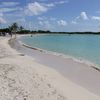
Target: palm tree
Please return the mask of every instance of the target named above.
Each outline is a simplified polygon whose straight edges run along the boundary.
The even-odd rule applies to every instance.
[[[22,26],[21,26],[19,27],[19,31],[21,31],[25,28]]]
[[[15,39],[16,37],[16,33],[19,29],[18,24],[16,23],[14,23],[9,27],[12,33],[13,32],[15,35]]]
[[[10,26],[7,28],[9,29],[9,33],[11,36],[12,38],[12,34],[13,28],[14,27]]]

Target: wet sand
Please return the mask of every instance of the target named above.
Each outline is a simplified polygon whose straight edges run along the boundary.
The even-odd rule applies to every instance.
[[[13,42],[12,47],[16,49],[20,52],[28,55],[34,58],[36,62],[40,63],[41,64],[45,65],[51,68],[55,69],[60,72],[63,76],[67,78],[73,82],[89,90],[89,91],[94,93],[100,96],[100,73],[99,69],[94,66],[88,65],[87,64],[75,61],[71,58],[65,58],[59,55],[58,56],[51,54],[49,54],[40,50],[35,49],[27,46],[27,44],[25,47],[25,43],[23,47],[23,42],[22,45],[19,41],[15,40],[17,41]]]

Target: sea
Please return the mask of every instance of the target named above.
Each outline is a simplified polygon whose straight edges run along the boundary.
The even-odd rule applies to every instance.
[[[48,51],[48,52],[51,51],[51,52],[63,55],[70,57],[73,57],[79,60],[87,61],[96,65],[100,67],[100,35],[80,35],[74,34],[76,35],[60,34],[46,34],[48,35],[44,34],[46,35],[33,35],[32,37],[30,36],[23,36],[21,39],[22,42],[28,45],[33,47],[42,49]]]

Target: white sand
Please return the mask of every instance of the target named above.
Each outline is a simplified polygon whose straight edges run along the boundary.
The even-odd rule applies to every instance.
[[[38,63],[32,58],[28,56],[21,56],[17,51],[12,49],[8,44],[8,38],[4,38],[0,37],[0,100],[100,100],[100,97],[90,92],[86,89],[81,87],[76,84],[73,83],[67,79],[66,79],[55,70],[48,67],[40,64]]]

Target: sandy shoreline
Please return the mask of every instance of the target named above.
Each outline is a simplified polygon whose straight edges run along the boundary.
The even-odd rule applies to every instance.
[[[80,58],[73,57],[75,56],[65,55],[66,54],[56,52],[50,51],[36,47],[32,47],[32,46],[26,44],[22,41],[23,37],[29,36],[30,38],[30,35],[23,35],[21,36],[20,36],[17,38],[19,42],[20,44],[26,47],[31,49],[38,50],[38,51],[50,54],[57,56],[60,56],[64,58],[69,58],[79,63],[83,63],[86,64],[91,67],[99,71],[100,71],[100,66],[95,63],[91,62],[90,61],[79,57]],[[33,36],[38,36],[39,35],[40,37],[41,34],[37,34]],[[41,35],[45,35],[47,34],[43,34]],[[18,38],[19,38],[20,39],[18,39]]]
[[[28,55],[35,59],[35,61],[39,63],[49,67],[55,69],[59,72],[64,76],[73,82],[89,90],[89,91],[94,93],[100,96],[100,73],[98,68],[93,65],[82,62],[77,61],[72,58],[68,57],[69,58],[65,58],[59,55],[55,55],[51,53],[46,52],[41,49],[38,50],[38,48],[33,49],[30,47],[32,49],[26,48],[27,46],[25,43],[23,47],[23,43],[20,41],[19,40],[21,39],[15,40],[14,40],[11,44],[12,47],[18,50],[18,51]],[[19,43],[20,42],[22,43]]]
[[[12,43],[12,46],[18,50],[19,51],[24,50],[22,53],[20,53],[13,49],[8,45],[8,39],[10,38],[4,38],[0,37],[0,100],[100,100],[100,96],[97,92],[97,95],[92,92],[88,91],[87,89],[80,86],[70,81],[69,79],[65,78],[56,71],[56,70],[46,66],[49,60],[50,61],[50,58],[52,58],[52,55],[47,55],[41,56],[41,53],[35,53],[38,51],[34,51],[34,60],[33,58],[26,55],[21,54],[25,52],[25,48],[21,48],[21,46],[17,44],[16,46],[15,43],[16,41]],[[91,70],[93,75],[95,75],[93,79],[96,77],[97,77],[96,81],[98,81],[98,83],[95,83],[95,86],[97,86],[99,91],[100,86],[98,78],[100,74],[99,72],[90,68],[89,70]],[[53,63],[50,62],[48,64],[52,66],[52,64],[56,67],[57,67],[57,61],[61,60],[62,59],[57,58],[53,56],[55,60]],[[70,59],[62,62],[66,62],[68,65],[68,66],[72,66],[74,64],[70,65],[71,60]],[[47,60],[44,62],[43,60],[39,59],[38,58],[39,56],[47,58]],[[80,71],[80,68],[78,69],[80,72],[80,74],[84,71],[82,66],[81,70],[83,71]],[[61,61],[59,66],[63,66]],[[74,67],[78,68],[76,67],[82,64],[80,64]],[[69,69],[71,73],[72,70]],[[72,74],[72,77],[74,72],[76,74],[74,71]],[[90,74],[91,76],[91,73],[88,73],[88,75]],[[31,50],[27,51],[27,52],[31,52],[29,51]],[[86,78],[85,76],[82,77]],[[56,63],[55,61],[56,60],[57,60]],[[99,84],[99,88],[98,86]]]

